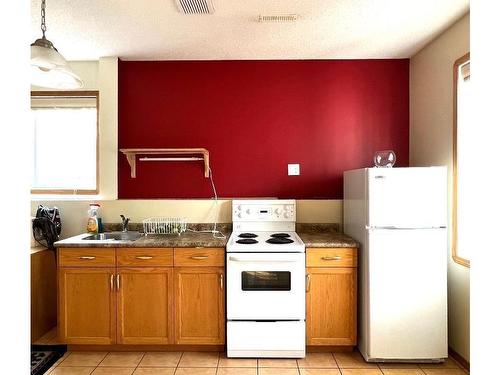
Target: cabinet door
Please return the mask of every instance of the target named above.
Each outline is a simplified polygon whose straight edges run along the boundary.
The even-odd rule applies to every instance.
[[[306,298],[307,302],[306,321],[307,345],[356,345],[356,334],[357,272],[356,268],[307,268],[307,281]]]
[[[31,341],[32,343],[55,327],[57,326],[57,288],[56,263],[53,251],[49,250],[42,250],[31,254]]]
[[[59,338],[64,342],[70,344],[114,344],[116,335],[116,301],[113,286],[115,268],[59,268]]]
[[[119,344],[168,344],[173,343],[173,299],[172,268],[162,267],[155,268],[145,267],[132,267],[130,268],[118,268],[117,271],[118,325],[117,340]]]
[[[176,333],[175,344],[224,344],[225,338],[224,291],[224,268],[220,267],[202,267],[190,268],[180,267],[174,269],[175,279],[175,331]]]

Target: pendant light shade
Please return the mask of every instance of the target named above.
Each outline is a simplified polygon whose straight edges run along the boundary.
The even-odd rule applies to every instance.
[[[60,89],[76,89],[83,87],[83,82],[72,70],[65,59],[45,36],[45,0],[42,0],[42,38],[36,40],[31,46],[31,84],[42,87]]]
[[[61,54],[52,46],[52,48],[42,45],[37,41],[43,41],[43,39],[39,39],[31,45],[31,84],[34,85],[43,87],[61,89],[72,89],[81,88],[83,84],[82,80],[75,74]],[[51,44],[49,40],[44,40]]]

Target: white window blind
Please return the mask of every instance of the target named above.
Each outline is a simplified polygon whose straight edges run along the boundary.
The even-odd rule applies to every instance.
[[[56,191],[60,192],[64,191],[77,193],[82,192],[87,193],[97,190],[97,97],[39,97],[32,97],[32,106],[34,141],[34,161],[32,189],[38,192],[46,190],[52,192]]]

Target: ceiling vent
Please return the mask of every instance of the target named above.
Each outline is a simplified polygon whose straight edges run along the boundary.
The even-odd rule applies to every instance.
[[[275,15],[259,15],[258,21],[261,22],[293,22],[297,21],[298,17],[298,14],[279,14]]]
[[[186,14],[211,14],[215,11],[214,7],[213,0],[175,0],[177,6],[180,12]]]

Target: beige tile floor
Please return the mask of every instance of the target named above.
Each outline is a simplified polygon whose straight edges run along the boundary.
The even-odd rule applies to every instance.
[[[441,364],[402,364],[366,363],[358,352],[344,353],[308,353],[305,359],[227,359],[224,353],[210,352],[79,352],[71,352],[64,355],[46,374],[57,375],[178,375],[466,375],[467,373],[458,363],[451,359]]]

